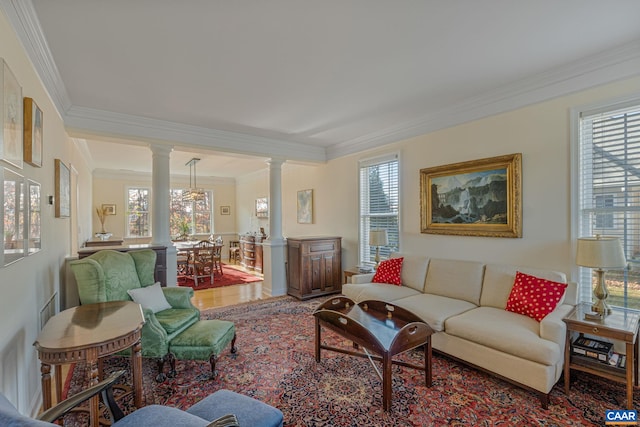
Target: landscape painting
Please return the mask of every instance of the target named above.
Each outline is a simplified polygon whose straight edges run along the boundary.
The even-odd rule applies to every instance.
[[[421,233],[500,237],[522,237],[521,210],[521,153],[508,155],[423,169],[421,171]]]

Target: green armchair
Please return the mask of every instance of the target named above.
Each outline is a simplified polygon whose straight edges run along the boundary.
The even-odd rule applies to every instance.
[[[150,248],[126,252],[120,252],[112,250],[101,250],[88,257],[70,262],[71,268],[76,278],[81,305],[86,304],[110,301],[132,300],[127,291],[151,286],[155,284],[154,275],[156,253]],[[171,308],[155,312],[150,308],[143,307],[144,316],[146,322],[142,328],[141,341],[143,357],[157,358],[158,368],[157,381],[163,381],[166,377],[164,373],[164,362],[169,362],[170,367],[169,376],[175,376],[175,356],[169,351],[171,340],[199,320],[200,312],[191,302],[193,288],[167,287],[161,290]]]

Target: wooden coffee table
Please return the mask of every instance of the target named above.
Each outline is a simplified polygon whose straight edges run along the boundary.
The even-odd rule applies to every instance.
[[[315,351],[316,361],[321,362],[321,349],[382,361],[383,372],[381,376],[377,368],[373,365],[383,384],[383,410],[388,411],[391,406],[392,388],[392,364],[408,367],[424,371],[426,387],[430,387],[432,383],[432,370],[431,363],[432,355],[431,336],[434,331],[429,325],[412,313],[402,308],[386,302],[369,300],[355,304],[351,299],[344,297],[335,297],[321,304],[315,311]],[[365,353],[324,345],[321,341],[321,326],[328,328],[354,343],[354,348],[363,347]],[[425,366],[394,360],[393,356],[424,345]]]

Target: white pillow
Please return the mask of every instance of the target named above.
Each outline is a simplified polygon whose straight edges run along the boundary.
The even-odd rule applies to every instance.
[[[172,308],[163,293],[160,282],[157,282],[153,285],[135,289],[128,290],[127,292],[133,300],[135,302],[140,304],[144,309],[149,308],[155,313]]]

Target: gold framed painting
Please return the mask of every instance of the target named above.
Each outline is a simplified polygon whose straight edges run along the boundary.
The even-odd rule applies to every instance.
[[[24,131],[23,135],[24,143],[24,161],[29,164],[36,167],[42,167],[43,128],[43,113],[32,98],[24,97]]]
[[[422,233],[474,236],[522,238],[522,202],[521,181],[522,157],[521,153],[507,155],[427,168],[420,170],[420,212]]]

